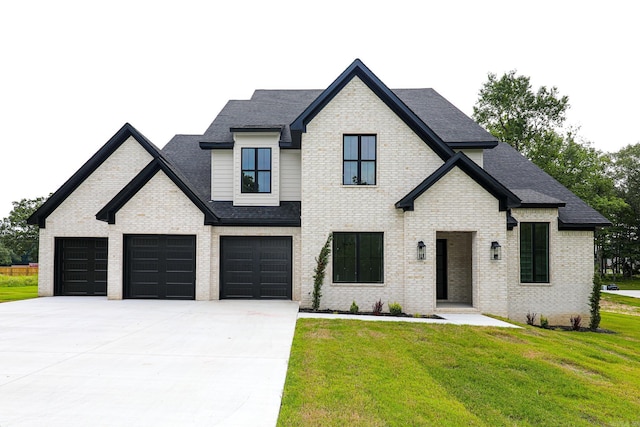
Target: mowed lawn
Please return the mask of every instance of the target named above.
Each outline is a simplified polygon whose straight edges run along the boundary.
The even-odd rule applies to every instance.
[[[542,329],[525,325],[519,329],[336,320],[298,319],[278,425],[289,426],[544,426],[640,425],[640,300],[603,294],[603,304],[608,311],[603,311],[601,327],[616,333],[574,332]]]
[[[12,276],[0,275],[0,303],[25,299],[33,298],[37,297],[37,290],[38,276]]]

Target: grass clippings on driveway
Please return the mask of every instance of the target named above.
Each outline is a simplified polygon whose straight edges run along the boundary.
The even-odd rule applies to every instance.
[[[626,425],[640,421],[640,317],[604,312],[601,327],[617,332],[613,334],[545,330],[528,326],[518,329],[337,320],[298,319],[278,425],[283,426],[303,425],[342,426],[472,425],[485,426],[513,425],[554,426]]]

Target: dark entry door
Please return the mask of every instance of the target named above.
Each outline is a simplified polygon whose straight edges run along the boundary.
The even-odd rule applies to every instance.
[[[107,256],[108,238],[55,238],[55,262],[54,295],[75,296],[107,296]]]
[[[220,298],[276,299],[291,299],[292,295],[291,265],[292,253],[292,237],[237,237],[221,237],[221,283]]]
[[[124,293],[126,298],[149,299],[195,299],[195,257],[196,241],[195,236],[187,235],[126,235],[125,240],[125,274]]]
[[[437,299],[441,300],[445,300],[448,298],[447,293],[447,239],[436,239],[436,285]]]

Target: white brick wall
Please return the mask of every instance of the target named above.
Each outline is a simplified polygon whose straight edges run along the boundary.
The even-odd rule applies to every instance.
[[[123,188],[127,183],[151,161],[152,157],[134,138],[130,137],[53,212],[46,220],[46,228],[40,230],[39,261],[40,268],[39,281],[39,296],[52,296],[54,291],[54,245],[55,237],[107,237],[109,232],[107,223],[95,219],[95,214]]]
[[[212,227],[204,225],[204,215],[174,183],[160,170],[125,206],[120,209],[116,215],[116,223],[109,226],[108,299],[123,299],[123,284],[124,234],[173,234],[196,235],[196,300],[207,300],[212,299],[210,286],[212,265],[211,253],[212,249]]]
[[[527,312],[536,313],[539,321],[540,314],[547,317],[552,324],[568,324],[570,316],[581,315],[587,324],[589,316],[588,302],[591,291],[594,265],[593,256],[593,231],[558,231],[557,226],[557,209],[514,209],[511,214],[520,222],[550,222],[549,249],[550,283],[520,283],[519,249],[520,226],[509,232],[509,244],[507,254],[510,261],[509,276],[509,317],[524,323]]]

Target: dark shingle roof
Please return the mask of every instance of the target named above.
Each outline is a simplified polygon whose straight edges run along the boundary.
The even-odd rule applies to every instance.
[[[229,201],[212,201],[208,204],[220,219],[219,225],[271,226],[300,226],[301,202],[280,202],[280,206],[233,206],[233,202]]]
[[[523,206],[541,204],[558,205],[564,201],[565,205],[558,207],[559,219],[561,228],[590,228],[610,225],[609,221],[553,178],[523,156],[511,146],[505,143],[501,143],[493,149],[484,151],[484,169],[522,199]]]

